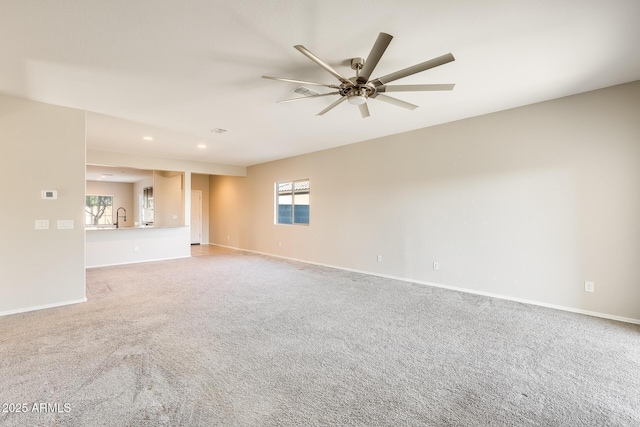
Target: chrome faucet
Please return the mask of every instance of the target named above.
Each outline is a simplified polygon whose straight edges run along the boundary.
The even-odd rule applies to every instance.
[[[122,210],[124,211],[123,220],[126,221],[126,209],[122,208],[124,207],[119,207],[117,210],[116,217],[116,221],[114,225],[117,227],[115,228],[119,228],[119,224],[120,214],[119,215],[120,210]]]

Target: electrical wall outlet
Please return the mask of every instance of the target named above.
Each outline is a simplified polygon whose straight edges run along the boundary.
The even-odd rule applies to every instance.
[[[585,292],[591,292],[591,293],[595,292],[595,286],[594,282],[585,281],[584,286],[584,287]]]
[[[439,270],[439,263],[437,262],[433,262],[433,269],[435,270]]]
[[[377,262],[382,262],[382,255],[377,255]]]

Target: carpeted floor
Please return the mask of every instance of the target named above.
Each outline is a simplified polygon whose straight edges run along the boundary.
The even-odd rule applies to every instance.
[[[222,252],[214,256],[87,270],[88,303],[0,318],[0,426],[548,426],[640,426],[640,326],[321,267],[239,252]]]

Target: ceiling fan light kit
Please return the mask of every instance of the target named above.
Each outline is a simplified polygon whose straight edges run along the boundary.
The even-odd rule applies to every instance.
[[[346,95],[349,103],[353,105],[360,105],[366,103],[367,99],[367,91],[362,88],[355,88],[349,91]]]
[[[266,79],[327,87],[336,91],[280,101],[277,103],[284,103],[313,98],[339,94],[339,99],[316,115],[322,115],[329,111],[346,99],[350,105],[358,105],[362,118],[370,117],[367,103],[368,99],[374,99],[407,109],[412,110],[419,106],[382,94],[388,92],[431,91],[445,91],[454,89],[455,84],[434,84],[388,85],[388,83],[428,70],[455,60],[454,56],[450,53],[441,56],[372,80],[371,75],[393,37],[385,33],[380,33],[366,60],[359,57],[351,59],[351,67],[356,73],[356,77],[346,78],[303,46],[299,44],[293,47],[299,51],[339,80],[340,84],[327,84],[280,77],[261,76]]]

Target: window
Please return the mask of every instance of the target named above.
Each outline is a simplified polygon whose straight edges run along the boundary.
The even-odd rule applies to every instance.
[[[310,184],[308,179],[288,182],[276,183],[275,187],[276,195],[276,224],[290,224],[309,225],[309,202]]]
[[[97,195],[86,195],[85,210],[85,224],[93,226],[108,225],[112,225],[112,218],[113,196]]]

